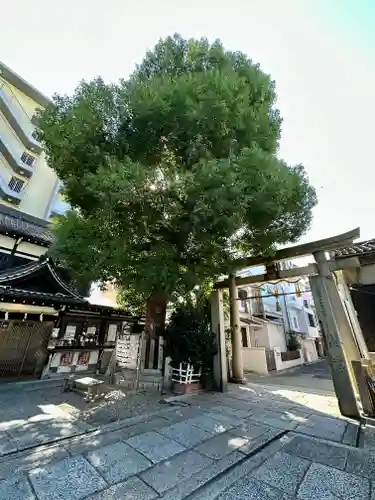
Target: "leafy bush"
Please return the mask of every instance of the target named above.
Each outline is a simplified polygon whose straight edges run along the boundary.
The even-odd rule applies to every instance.
[[[301,345],[297,337],[297,334],[293,332],[290,332],[289,335],[287,342],[287,347],[289,351],[296,351],[301,348]]]
[[[203,372],[211,371],[213,358],[216,352],[215,335],[211,330],[204,313],[190,306],[182,306],[175,310],[165,331],[165,350],[166,356],[171,357],[173,366],[177,366],[181,363],[191,363],[197,369],[202,368]]]

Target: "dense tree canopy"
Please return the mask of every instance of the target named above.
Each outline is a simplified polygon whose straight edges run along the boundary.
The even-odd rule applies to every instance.
[[[162,295],[167,298],[183,295],[210,276],[214,277],[230,268],[233,257],[239,252],[250,254],[271,250],[275,245],[296,241],[309,226],[316,196],[301,165],[290,166],[276,156],[281,130],[281,119],[275,105],[275,83],[243,53],[226,51],[220,42],[210,43],[206,40],[185,40],[176,35],[159,42],[145,57],[130,78],[117,84],[105,84],[102,79],[80,83],[73,96],[54,96],[54,105],[40,115],[41,134],[51,164],[63,182],[65,197],[74,209],[57,223],[55,251],[77,275],[101,281],[114,280],[122,288],[133,290],[138,298]]]

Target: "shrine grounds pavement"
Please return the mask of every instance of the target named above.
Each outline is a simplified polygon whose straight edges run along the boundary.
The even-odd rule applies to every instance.
[[[250,383],[244,386],[231,386],[229,392],[224,394],[212,393],[198,394],[166,403],[151,404],[149,412],[99,425],[80,419],[81,411],[72,412],[71,405],[48,403],[48,391],[56,401],[57,396],[52,389],[44,389],[46,400],[37,413],[28,416],[29,403],[37,397],[37,392],[17,396],[14,391],[0,392],[0,500],[109,500],[114,499],[149,500],[155,499],[188,500],[278,500],[296,499],[311,500],[375,500],[375,440],[367,442],[366,448],[358,448],[359,424],[339,417],[336,400],[332,394],[281,385]],[[19,405],[12,414],[9,405],[2,403],[7,399]],[[18,414],[22,423],[15,423],[8,417]]]

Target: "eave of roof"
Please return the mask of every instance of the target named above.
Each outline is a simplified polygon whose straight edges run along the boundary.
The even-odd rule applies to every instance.
[[[375,239],[371,239],[366,241],[355,243],[346,247],[335,250],[330,252],[331,258],[335,259],[344,258],[350,256],[360,256],[368,254],[375,252]]]
[[[22,237],[27,241],[38,243],[44,246],[50,246],[53,241],[53,235],[49,228],[50,223],[42,219],[38,218],[4,205],[0,205],[0,234],[3,234],[18,237]]]
[[[36,103],[45,108],[52,103],[51,99],[46,96],[20,76],[16,73],[10,68],[2,62],[0,60],[0,71],[1,77],[11,84],[15,86],[16,88],[35,101]]]
[[[46,305],[58,306],[59,305],[71,305],[85,307],[89,303],[84,299],[70,296],[59,293],[55,294],[21,289],[0,285],[0,301],[5,302],[20,302],[29,304]]]

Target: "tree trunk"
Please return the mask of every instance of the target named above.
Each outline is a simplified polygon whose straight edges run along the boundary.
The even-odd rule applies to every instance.
[[[164,295],[156,295],[150,297],[147,302],[145,332],[146,330],[146,343],[144,367],[156,369],[158,368],[159,354],[159,338],[163,336],[164,332],[166,315],[167,301],[167,297]]]

